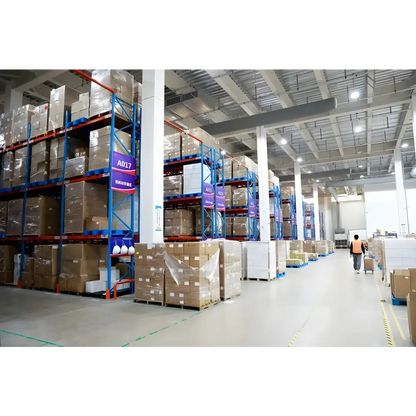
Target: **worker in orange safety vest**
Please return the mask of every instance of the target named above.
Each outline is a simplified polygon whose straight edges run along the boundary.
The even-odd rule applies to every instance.
[[[354,242],[353,240],[350,246],[350,254],[353,258],[353,265],[354,269],[358,275],[360,273],[361,263],[361,259],[362,257],[365,253],[365,249],[363,243],[359,240],[359,236],[358,235],[354,235]]]

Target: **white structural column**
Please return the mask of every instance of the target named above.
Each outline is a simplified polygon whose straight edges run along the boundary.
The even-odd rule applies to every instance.
[[[313,197],[314,203],[315,223],[314,222],[315,230],[315,240],[319,240],[321,239],[320,234],[320,227],[319,206],[318,189],[318,185],[317,183],[313,183]]]
[[[164,70],[143,70],[141,143],[140,188],[140,242],[145,243],[163,243],[164,239],[163,232],[164,227],[163,220],[163,184],[164,168],[163,164],[164,128]]]
[[[304,240],[304,227],[303,202],[301,182],[301,169],[299,163],[295,162],[294,164],[295,182],[296,209],[297,231],[298,240]]]
[[[415,146],[415,150],[416,148],[416,94],[413,94],[412,97],[412,105],[413,119],[412,123],[413,131],[413,135]]]
[[[13,90],[9,84],[6,88],[5,104],[4,109],[5,107],[5,112],[8,112],[16,109],[22,106],[23,100],[23,93],[14,89]]]
[[[269,196],[268,171],[267,142],[266,132],[264,127],[262,126],[256,128],[257,138],[257,150],[259,174],[259,192],[260,236],[260,241],[270,241],[271,234],[270,233],[270,219]]]
[[[396,181],[396,192],[398,205],[399,227],[400,225],[399,233],[409,233],[409,229],[407,207],[406,194],[404,185],[403,174],[401,153],[400,149],[395,149],[394,154],[395,179]]]

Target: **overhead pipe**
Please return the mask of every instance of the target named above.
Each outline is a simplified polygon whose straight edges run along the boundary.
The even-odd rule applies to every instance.
[[[72,70],[72,71],[85,78],[92,82],[96,83],[98,85],[114,94],[116,93],[116,91],[105,85],[96,80],[83,72],[79,70]],[[203,141],[197,137],[187,132],[183,129],[171,122],[165,119],[164,118],[164,122],[171,127],[176,129],[201,143],[203,143]],[[224,156],[229,158],[237,163],[238,163],[245,168],[248,169],[248,167],[243,164],[232,157],[226,154]],[[268,182],[272,183],[274,182],[270,181]]]

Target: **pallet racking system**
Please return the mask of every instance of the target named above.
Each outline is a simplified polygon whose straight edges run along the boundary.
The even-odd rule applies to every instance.
[[[305,223],[304,232],[305,240],[309,239],[310,240],[314,240],[316,239],[315,234],[315,219],[314,206],[313,204],[309,204],[309,209],[308,211],[306,205],[308,204],[304,203],[304,215]]]
[[[135,225],[135,214],[139,222],[139,214],[134,212],[135,200],[135,189],[115,205],[114,204],[112,180],[118,175],[113,172],[113,155],[114,144],[117,140],[132,160],[136,161],[136,140],[140,150],[140,123],[137,119],[138,113],[136,104],[130,104],[119,98],[114,90],[100,83],[77,69],[77,73],[111,92],[111,111],[88,119],[76,120],[71,121],[68,110],[65,115],[65,127],[61,129],[30,138],[31,127],[29,123],[27,140],[12,146],[0,150],[0,154],[26,147],[26,171],[25,184],[0,190],[0,198],[7,201],[19,197],[23,197],[22,230],[20,236],[0,238],[0,243],[21,243],[21,253],[20,270],[17,287],[22,287],[22,276],[24,265],[24,255],[31,252],[34,244],[59,244],[59,275],[61,271],[62,244],[81,243],[106,243],[108,247],[107,252],[107,287],[105,293],[97,293],[109,300],[114,290],[111,280],[111,265],[114,257],[128,266],[128,271],[121,277],[119,282],[131,284],[129,291],[133,292],[134,258],[127,254],[112,255],[112,247],[115,240],[120,239],[126,244],[132,244],[138,240],[139,226],[136,234]],[[64,203],[66,186],[70,184],[89,181],[108,185],[108,229],[102,230],[98,234],[86,231],[82,234],[64,235],[64,222],[65,214]],[[68,134],[88,144],[90,132],[106,126],[111,126],[109,162],[110,167],[86,172],[85,176],[67,179],[65,175],[68,140]],[[27,198],[33,196],[51,196],[61,200],[60,220],[60,234],[53,236],[25,236],[25,214]],[[34,144],[64,136],[63,177],[38,182],[30,183],[29,178],[31,149]],[[130,221],[126,222],[115,212],[119,206],[125,202],[130,203],[131,212]],[[131,152],[127,149],[116,135],[122,131],[131,134]],[[113,229],[113,217],[118,218],[127,229],[119,230]],[[126,116],[126,120],[117,116],[115,110],[116,104]],[[134,175],[133,188],[139,187],[140,175]],[[124,261],[122,257],[129,257],[130,261]],[[56,291],[60,291],[58,283]],[[138,117],[141,119],[141,110]],[[131,279],[125,279],[129,275]]]
[[[283,217],[283,222],[288,223],[290,223],[291,231],[290,237],[289,235],[283,235],[283,239],[286,240],[296,240],[297,238],[297,226],[296,205],[296,200],[294,195],[290,195],[289,199],[282,199],[282,204],[289,204],[290,206],[290,216],[288,217]]]
[[[322,211],[319,211],[320,225],[320,238],[321,240],[325,240],[325,230],[324,219],[324,215]]]
[[[283,228],[282,205],[282,195],[279,186],[273,183],[272,185],[273,189],[271,189],[269,193],[269,197],[273,200],[273,209],[270,215],[270,220],[273,221],[273,226],[274,232],[270,234],[272,240],[283,240]]]

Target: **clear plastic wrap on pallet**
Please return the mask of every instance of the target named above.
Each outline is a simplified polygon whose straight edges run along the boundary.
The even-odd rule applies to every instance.
[[[218,242],[212,242],[210,243],[203,242],[199,243],[183,243],[183,254],[173,254],[166,252],[164,256],[166,265],[165,276],[166,300],[166,305],[181,305],[199,308],[208,306],[220,302],[220,292],[219,259],[220,255]]]
[[[109,167],[110,150],[111,140],[111,126],[107,126],[100,129],[96,130],[90,132],[89,151],[89,170],[94,170]],[[131,135],[119,130],[117,134],[118,140],[114,137],[113,146],[113,151],[125,155],[129,155],[125,148],[131,153]],[[123,144],[123,145],[118,141],[120,140]]]
[[[195,127],[197,128],[190,129],[189,133],[202,140],[203,144],[216,150],[219,151],[220,146],[218,145],[220,144],[218,139],[211,135],[201,128],[199,127]]]
[[[269,190],[273,190],[273,181],[275,176],[273,171],[269,170],[268,173],[268,177],[269,183],[268,181],[269,186]]]
[[[59,276],[59,285],[60,291],[66,291],[78,293],[84,293],[86,289],[86,282],[99,280],[100,276],[99,267],[106,267],[107,259],[107,245],[83,244],[70,244],[62,246],[62,255],[61,272]]]
[[[282,195],[282,199],[289,199],[290,197],[295,195],[295,191],[294,187],[286,186],[281,188]]]
[[[138,82],[134,82],[133,89],[133,102],[138,105],[138,107],[139,109],[142,104],[142,84]],[[139,112],[138,115],[139,117]]]
[[[116,97],[132,105],[133,103],[133,94],[134,76],[123,70],[94,70],[91,77],[93,78],[102,84],[116,91]],[[111,92],[95,83],[91,82],[90,99],[90,117],[108,112],[112,110],[112,94]],[[115,114],[121,118],[128,119],[125,111],[131,116],[132,112],[130,107],[123,104],[122,108],[119,103],[116,102],[115,107]]]
[[[58,282],[59,256],[59,245],[35,245],[34,250],[34,288],[43,288],[51,290],[55,290]]]
[[[14,168],[14,152],[7,152],[2,155],[1,154],[2,160],[2,164],[1,179],[0,188],[6,188],[11,187],[13,186]]]
[[[33,145],[31,151],[30,179],[30,182],[36,182],[40,181],[49,180],[49,172],[50,150],[50,141],[44,141],[40,142]]]
[[[286,266],[286,242],[284,241],[275,241],[276,247],[276,268],[277,274],[280,274],[285,272]]]
[[[14,256],[20,252],[20,246],[6,245],[0,245],[0,283],[13,283],[14,273]]]
[[[23,209],[24,199],[17,199],[8,201],[7,216],[8,214],[7,221],[7,236],[22,236],[22,227]]]
[[[8,202],[6,201],[0,201],[0,234],[6,234],[7,225],[8,211]]]
[[[231,217],[226,217],[226,236],[233,236],[233,218]]]
[[[246,217],[234,217],[233,220],[233,236],[241,236],[245,237],[248,236],[249,230],[249,223],[250,219]]]
[[[49,106],[48,102],[39,106],[35,108],[34,113],[31,117],[31,132],[30,137],[32,138],[43,134],[47,132],[48,130]]]
[[[237,241],[220,240],[219,243],[220,255],[219,260],[220,282],[220,295],[222,299],[227,299],[241,294],[242,261],[241,254],[241,243]]]
[[[228,157],[224,157],[224,179],[230,179],[233,177],[232,174],[232,159],[231,159]]]
[[[178,195],[182,195],[183,193],[183,176],[181,175],[171,175],[173,176],[168,176],[164,177],[164,195],[167,196]]]
[[[126,194],[118,192],[113,192],[113,206],[115,206],[125,199],[125,201],[119,205],[114,211],[127,225],[131,225],[131,198],[126,198]],[[134,229],[136,233],[138,232],[139,202],[139,190],[136,186],[135,190],[134,201]],[[127,228],[119,218],[114,215],[112,221],[112,230],[127,230]]]
[[[224,187],[225,191],[225,206],[227,207],[231,207],[232,205],[232,198],[234,187],[230,185],[227,185]]]
[[[72,104],[77,101],[79,96],[79,92],[67,86],[64,85],[56,89],[52,89],[50,93],[49,119],[48,122],[48,130],[56,130],[65,127],[65,115],[66,111],[70,111]]]
[[[136,151],[135,155],[136,161],[136,176],[140,176],[140,141],[136,141]]]
[[[256,278],[268,280],[274,279],[276,276],[276,246],[274,241],[268,242],[262,242],[257,241],[253,242],[247,242],[247,278]]]
[[[33,288],[34,284],[34,261],[35,261],[34,257],[30,257],[25,255],[25,263],[22,275],[22,288]]]
[[[142,301],[156,302],[164,304],[165,272],[165,262],[164,258],[165,252],[165,244],[147,244],[135,243],[135,290],[134,299]]]
[[[181,155],[184,156],[199,154],[201,153],[201,143],[197,140],[187,135],[183,135],[182,138],[182,146]]]
[[[248,193],[247,188],[240,188],[234,187],[233,191],[232,192],[232,206],[235,207],[247,207],[248,205]]]
[[[28,127],[31,121],[31,117],[34,115],[36,108],[35,106],[29,104],[18,108],[13,112],[12,133],[12,144],[13,144],[25,141],[28,139]]]
[[[52,236],[59,235],[60,231],[60,200],[53,198],[43,196],[39,197],[27,198],[26,203],[26,211],[25,220],[24,235],[33,236]]]
[[[2,115],[0,119],[0,135],[2,138],[2,145],[4,141],[4,147],[8,147],[12,145],[12,136],[13,118],[13,114],[14,114],[13,110],[3,114]]]
[[[27,152],[27,148],[25,147],[16,150],[15,153],[13,173],[13,186],[22,185],[26,183],[26,174]]]
[[[246,241],[242,241],[241,244],[241,269],[242,277],[245,278],[247,277],[247,243]]]
[[[108,213],[107,202],[107,186],[104,184],[96,184],[89,182],[79,182],[65,185],[65,207],[64,234],[83,233],[85,225],[85,218],[93,216],[106,217]]]
[[[81,118],[89,118],[89,110],[90,104],[89,93],[87,92],[88,93],[79,94],[79,100],[71,104],[71,121],[73,121],[77,120]]]
[[[164,136],[164,159],[170,159],[177,158],[181,157],[182,137],[180,133],[177,133],[173,134]]]
[[[85,156],[81,156],[83,157],[79,157],[67,160],[65,166],[65,178],[70,178],[80,176],[85,176],[86,172],[91,169],[89,169],[89,158]]]

